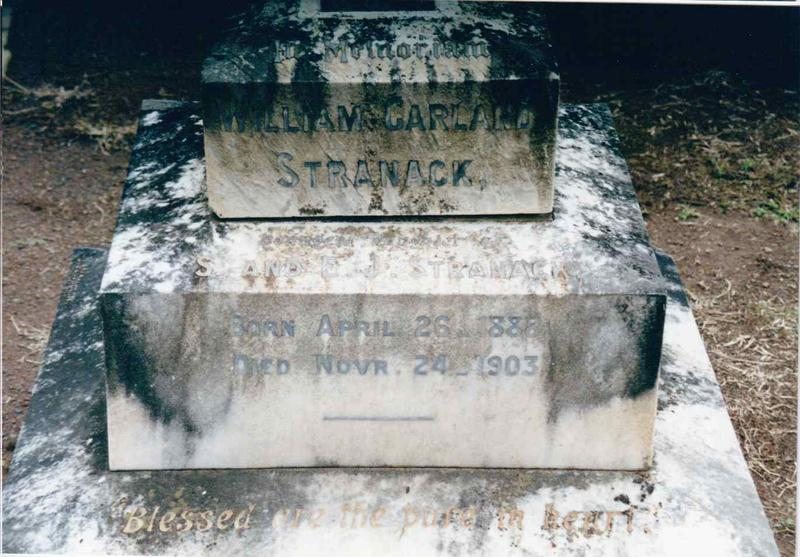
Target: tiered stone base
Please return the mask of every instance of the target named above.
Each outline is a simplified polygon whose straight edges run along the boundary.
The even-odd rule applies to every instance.
[[[107,463],[103,336],[96,298],[107,254],[100,250],[84,249],[76,251],[29,409],[3,492],[3,551],[14,553],[237,555],[642,555],[775,555],[779,554],[738,444],[718,386],[671,259],[659,255],[662,272],[670,279],[656,426],[654,467],[647,473],[622,472],[450,469],[341,469],[109,472]]]

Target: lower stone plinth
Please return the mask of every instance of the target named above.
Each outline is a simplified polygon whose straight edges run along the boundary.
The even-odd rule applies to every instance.
[[[108,472],[106,445],[103,336],[96,300],[106,253],[87,249],[76,252],[3,493],[3,551],[13,553],[232,555],[306,556],[311,555],[453,556],[472,555],[714,555],[725,556],[778,555],[778,551],[740,449],[712,369],[671,259],[660,254],[661,271],[670,281],[655,432],[655,464],[648,473],[618,472],[454,469],[392,469],[198,470],[145,472]]]

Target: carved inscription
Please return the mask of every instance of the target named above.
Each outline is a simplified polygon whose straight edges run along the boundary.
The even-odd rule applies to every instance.
[[[481,179],[473,180],[469,172],[473,160],[407,160],[403,161],[389,160],[368,161],[363,159],[357,161],[354,168],[346,162],[340,160],[295,162],[292,153],[280,152],[276,155],[281,175],[278,179],[278,184],[286,188],[293,188],[299,186],[311,188],[321,187],[336,188],[382,187],[405,188],[421,186],[433,186],[437,188],[447,186],[460,187],[471,187],[474,183],[484,187],[485,181]]]
[[[540,18],[511,10],[500,15],[471,6],[464,9],[435,5],[420,11],[417,2],[401,2],[402,9],[391,10],[385,4],[332,2],[329,10],[317,10],[313,1],[287,13],[297,29],[278,31],[240,43],[230,37],[230,50],[218,48],[206,63],[204,89],[204,133],[210,208],[222,218],[449,215],[511,215],[552,213],[555,157],[559,78]],[[271,29],[278,23],[264,20],[256,28]],[[232,52],[237,54],[227,64],[221,61]]]
[[[194,531],[199,532],[213,531],[222,532],[227,530],[236,531],[250,530],[253,513],[255,506],[251,504],[244,508],[228,508],[218,509],[196,508],[169,508],[156,505],[151,507],[134,505],[128,507],[122,512],[123,520],[121,530],[124,535],[135,535],[141,533],[174,534],[183,534]]]
[[[448,315],[419,315],[404,322],[382,319],[367,320],[324,314],[305,330],[291,317],[246,318],[236,312],[230,319],[230,334],[235,339],[258,338],[291,341],[297,335],[307,343],[314,338],[322,340],[321,346],[329,346],[329,339],[359,339],[359,345],[364,345],[370,339],[395,339],[400,342],[415,340],[426,342],[413,360],[404,365],[393,362],[388,355],[384,358],[363,358],[312,350],[297,357],[300,363],[274,353],[257,355],[234,351],[232,355],[232,370],[240,376],[279,376],[297,372],[325,376],[382,376],[407,374],[420,380],[427,376],[438,375],[460,377],[508,377],[531,378],[539,375],[542,354],[526,352],[524,342],[518,352],[475,354],[467,356],[441,351],[448,345],[437,342],[440,351],[432,351],[427,344],[427,340],[478,338],[536,339],[539,333],[537,318],[518,315],[477,317],[472,323],[459,322]],[[280,351],[280,344],[270,344],[274,349]]]
[[[402,272],[406,276],[420,278],[446,278],[450,280],[468,279],[489,280],[543,280],[555,278],[565,281],[569,275],[563,266],[556,269],[521,259],[488,256],[480,259],[409,259]],[[370,263],[354,266],[345,258],[329,255],[311,259],[287,257],[256,259],[247,260],[235,274],[247,280],[285,278],[293,278],[306,275],[316,275],[324,278],[341,277],[350,275],[369,278],[375,278],[389,271],[388,262],[380,260],[376,254],[370,254]],[[224,265],[204,256],[196,258],[195,276],[202,277],[224,274],[230,271]]]
[[[589,537],[601,535],[609,536],[622,533],[631,534],[637,530],[647,534],[652,531],[651,527],[644,522],[644,518],[653,519],[653,514],[650,510],[631,506],[624,510],[574,510],[563,512],[556,509],[555,505],[549,503],[545,508],[542,530],[555,534],[561,532],[565,533],[570,540],[579,537]]]
[[[267,108],[258,113],[230,111],[221,115],[222,130],[228,132],[298,133],[321,132],[354,133],[369,131],[407,132],[420,131],[447,132],[473,132],[485,130],[494,132],[531,129],[534,124],[534,111],[532,107],[512,103],[496,104],[485,102],[472,103],[450,102],[444,99],[439,102],[416,103],[391,95],[385,102],[376,104],[360,103],[349,105],[321,106],[312,110],[301,105],[281,104]]]
[[[346,315],[331,313],[305,315],[301,321],[291,311],[275,315],[249,312],[230,315],[227,334],[232,338],[232,350],[226,364],[236,377],[246,380],[302,374],[330,378],[408,376],[412,381],[423,382],[432,377],[475,378],[522,381],[537,379],[549,356],[540,342],[543,333],[538,315],[530,313],[477,315],[469,317],[444,313],[411,313],[404,317],[380,315]],[[471,262],[410,261],[409,275],[451,279],[532,280],[538,276],[534,263],[509,259]],[[323,256],[318,268],[298,259],[270,259],[246,262],[242,276],[249,281],[291,279],[315,272],[324,278],[345,276],[336,257]],[[261,240],[270,247],[330,245],[330,238],[272,236]],[[370,264],[356,268],[357,276],[372,278],[382,277],[383,266],[374,253]],[[204,278],[220,271],[209,258],[199,258],[196,276]],[[475,339],[482,348],[471,353],[463,339]],[[347,349],[331,344],[331,340],[349,340]],[[434,243],[449,245],[449,238],[431,238]],[[408,347],[412,352],[401,357],[397,347]],[[297,351],[294,342],[302,342],[306,349]],[[491,348],[493,339],[497,339],[496,348]]]
[[[347,63],[364,59],[371,60],[388,60],[416,58],[421,60],[436,59],[467,59],[490,58],[488,44],[484,41],[469,41],[463,42],[434,40],[422,38],[415,41],[399,41],[395,42],[379,41],[354,42],[334,41],[325,42],[322,46],[323,58],[326,62],[337,61],[341,63]],[[274,62],[279,63],[298,58],[310,52],[308,47],[297,41],[282,42],[274,41]]]
[[[459,154],[434,151],[429,158],[402,158],[395,147],[388,153],[376,153],[371,146],[379,143],[378,136],[393,142],[398,134],[407,134],[401,141],[408,141],[410,146],[420,134],[493,134],[516,133],[523,145],[527,145],[526,134],[535,127],[534,108],[517,103],[500,104],[487,102],[464,103],[447,101],[420,103],[390,95],[384,103],[356,103],[351,105],[317,106],[282,104],[268,105],[261,109],[235,109],[222,111],[220,123],[222,132],[254,134],[303,134],[307,137],[314,134],[357,134],[361,136],[349,144],[344,138],[324,139],[323,156],[310,157],[294,150],[283,149],[270,151],[273,183],[283,188],[331,189],[356,188],[398,188],[402,193],[411,188],[474,188],[482,192],[489,184],[490,176],[475,172],[475,168],[485,168],[485,153],[473,152],[471,147],[462,148]]]
[[[152,505],[130,504],[127,497],[123,497],[112,509],[112,516],[122,534],[129,536],[151,535],[155,536],[184,535],[194,532],[226,533],[233,532],[243,536],[250,530],[269,528],[276,531],[289,531],[307,528],[313,530],[321,528],[350,531],[383,529],[400,536],[426,529],[492,529],[520,533],[529,529],[549,537],[553,543],[574,541],[580,538],[626,536],[638,532],[651,533],[657,523],[657,511],[646,507],[630,506],[623,510],[605,509],[563,510],[550,503],[544,506],[543,512],[527,511],[511,505],[493,506],[432,505],[428,503],[387,503],[370,505],[356,499],[327,507],[278,506],[262,508],[252,504],[241,507],[175,507],[156,504]]]

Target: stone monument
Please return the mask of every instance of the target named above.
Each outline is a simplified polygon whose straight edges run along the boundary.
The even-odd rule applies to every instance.
[[[308,466],[420,466],[642,469],[649,467],[666,296],[623,160],[618,155],[608,113],[601,107],[566,107],[557,115],[558,77],[542,19],[531,7],[444,2],[405,12],[338,12],[302,0],[272,5],[238,23],[204,63],[203,127],[208,189],[202,189],[199,113],[193,105],[144,105],[140,148],[134,158],[101,290],[108,370],[109,457],[111,469]],[[416,221],[344,219],[370,214],[370,207],[382,215],[455,213],[469,218]],[[302,222],[219,220],[205,207],[223,216],[308,217]],[[533,220],[529,214],[549,212],[556,199],[553,217]],[[151,166],[157,149],[169,168]],[[553,170],[557,160],[566,161],[557,178]]]
[[[255,8],[235,21],[232,33],[213,49],[203,69],[203,103],[145,101],[111,249],[77,250],[4,493],[4,551],[17,553],[434,555],[691,553],[700,539],[724,555],[777,554],[774,543],[672,262],[651,248],[608,109],[602,105],[558,105],[558,75],[543,20],[531,6],[441,2],[298,0]]]

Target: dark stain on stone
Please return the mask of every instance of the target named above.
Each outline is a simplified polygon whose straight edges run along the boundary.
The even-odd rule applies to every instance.
[[[370,193],[370,203],[367,209],[371,212],[376,211],[381,211],[383,208],[383,192],[384,188],[380,185],[378,185],[371,188]]]
[[[655,253],[660,270],[665,280],[668,295],[671,303],[675,303],[686,308],[690,307],[689,302],[684,289],[677,266],[673,258],[664,252],[656,249]]]
[[[545,369],[545,388],[552,402],[548,410],[548,422],[555,422],[562,411],[575,408],[594,408],[608,403],[612,398],[623,396],[633,398],[655,388],[660,358],[661,337],[664,317],[663,304],[641,296],[585,296],[577,300],[570,297],[543,301],[551,306],[548,311],[540,310],[543,315],[555,316],[544,322],[545,340],[550,360],[545,355],[542,360],[549,363]]]
[[[652,483],[646,481],[641,484],[640,502],[644,502],[654,491],[655,485]]]
[[[221,317],[202,295],[123,295],[106,293],[101,298],[101,309],[105,333],[106,359],[109,392],[113,395],[119,389],[140,402],[154,421],[166,424],[177,424],[187,435],[187,456],[191,455],[193,438],[222,420],[229,412],[233,396],[232,379],[220,382],[220,376],[204,365],[204,353],[219,353],[224,347],[224,338],[205,335],[201,324]],[[134,309],[137,304],[158,306],[158,311],[143,311]],[[199,413],[191,401],[192,396],[201,396],[202,408]]]
[[[310,205],[306,205],[302,207],[297,211],[302,215],[307,216],[321,215],[324,214],[324,209]]]
[[[156,363],[149,358],[146,343],[140,331],[132,325],[127,302],[124,296],[116,294],[106,294],[101,299],[101,308],[105,333],[106,361],[109,383],[109,393],[113,395],[117,388],[122,388],[127,395],[135,396],[145,407],[153,420],[169,424],[176,418],[177,410],[163,400],[155,390],[154,381],[157,372]],[[190,423],[183,426],[187,432],[193,432],[194,428]]]
[[[453,204],[442,198],[439,202],[439,212],[443,214],[450,213],[456,211],[457,207]]]
[[[666,305],[666,300],[664,296],[649,296],[641,329],[638,333],[638,347],[641,373],[631,377],[627,387],[627,396],[633,398],[656,387],[661,356]],[[631,331],[633,335],[633,325]]]
[[[723,406],[724,402],[717,383],[710,378],[701,376],[691,370],[685,373],[677,373],[669,370],[669,365],[662,363],[661,380],[659,391],[658,411],[663,411],[672,406],[686,404],[698,404]],[[669,361],[672,357],[668,350],[664,354],[665,361]]]

